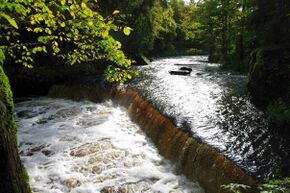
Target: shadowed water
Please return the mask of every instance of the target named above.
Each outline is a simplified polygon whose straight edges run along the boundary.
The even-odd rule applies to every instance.
[[[191,182],[184,177],[175,174],[174,165],[159,155],[157,150],[151,142],[144,134],[137,125],[130,121],[126,109],[113,106],[112,102],[108,102],[97,104],[89,102],[74,102],[67,100],[63,100],[43,98],[34,98],[29,100],[16,103],[15,114],[18,130],[19,147],[21,158],[30,176],[30,183],[33,192],[58,193],[68,192],[77,193],[129,193],[142,192],[151,193],[155,192],[168,193],[203,193],[202,188],[196,183]]]
[[[232,72],[219,70],[218,64],[207,63],[207,57],[199,56],[183,57],[159,59],[154,60],[150,65],[138,67],[142,75],[127,86],[137,89],[140,94],[166,116],[170,117],[179,128],[190,133],[193,137],[213,146],[219,150],[245,170],[258,179],[262,179],[290,174],[289,168],[289,152],[290,148],[285,139],[275,135],[270,132],[265,119],[263,113],[256,109],[250,102],[246,87],[246,76]],[[177,70],[181,67],[188,67],[192,68],[192,73],[188,76],[171,75],[168,71]]]

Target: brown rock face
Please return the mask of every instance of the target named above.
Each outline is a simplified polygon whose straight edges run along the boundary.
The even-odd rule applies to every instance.
[[[220,186],[224,184],[233,183],[238,183],[253,186],[255,185],[254,180],[237,166],[212,147],[206,144],[199,143],[199,142],[182,131],[176,128],[172,121],[164,116],[145,101],[133,90],[122,90],[114,89],[105,91],[96,87],[88,88],[89,87],[84,88],[76,86],[69,87],[59,86],[54,86],[49,96],[54,97],[74,98],[81,99],[82,96],[92,101],[96,101],[95,96],[101,93],[101,95],[97,97],[97,101],[100,101],[101,97],[100,96],[110,97],[116,104],[124,106],[128,108],[129,114],[132,120],[138,124],[142,129],[153,141],[159,150],[160,154],[166,158],[175,162],[180,173],[185,174],[188,178],[199,182],[206,192],[211,193],[220,193],[225,192]]]

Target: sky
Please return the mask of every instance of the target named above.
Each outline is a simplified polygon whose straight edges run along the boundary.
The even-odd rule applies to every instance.
[[[188,3],[189,2],[191,1],[189,0],[184,0],[184,2]],[[194,1],[197,2],[197,0]]]

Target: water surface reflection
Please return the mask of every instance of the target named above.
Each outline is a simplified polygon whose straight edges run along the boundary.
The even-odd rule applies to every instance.
[[[250,102],[246,87],[246,76],[237,73],[219,70],[218,64],[208,63],[206,57],[200,56],[185,57],[158,59],[154,60],[150,65],[138,67],[143,74],[128,86],[138,90],[140,94],[166,116],[170,117],[179,128],[188,132],[194,137],[204,142],[213,146],[221,151],[228,157],[254,176],[260,179],[282,175],[289,175],[289,152],[290,148],[285,139],[274,135],[270,132],[264,117],[263,113],[256,109]],[[192,72],[190,76],[182,76],[170,75],[169,71],[174,70],[178,70],[181,66],[192,67]]]

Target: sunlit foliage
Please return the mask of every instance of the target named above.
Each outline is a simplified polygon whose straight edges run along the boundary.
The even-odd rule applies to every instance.
[[[53,1],[37,0],[19,0],[11,1],[5,0],[0,4],[1,14],[1,26],[2,30],[1,39],[1,47],[10,57],[14,58],[16,63],[20,63],[29,68],[33,68],[34,57],[38,52],[42,52],[50,54],[71,64],[87,62],[93,62],[102,59],[108,60],[114,64],[105,71],[107,75],[106,79],[111,82],[123,82],[132,78],[134,71],[130,69],[131,61],[126,57],[121,49],[121,43],[115,40],[110,33],[113,31],[123,31],[125,35],[130,35],[131,29],[125,26],[121,28],[114,24],[115,16],[119,14],[118,10],[113,11],[110,17],[103,18],[97,10],[97,1],[91,0],[57,0]],[[29,38],[23,38],[24,33]],[[7,21],[12,25],[5,25]]]

